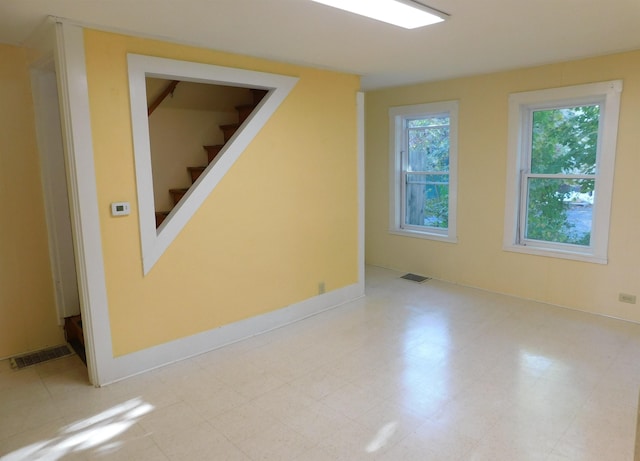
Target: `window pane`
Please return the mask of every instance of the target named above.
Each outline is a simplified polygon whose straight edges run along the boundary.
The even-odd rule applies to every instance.
[[[405,224],[441,228],[448,229],[448,209],[449,187],[449,175],[444,175],[406,174],[406,205]]]
[[[595,174],[600,110],[599,104],[573,107],[533,111],[533,118],[531,156],[531,172],[541,174]]]
[[[583,179],[579,180],[540,178],[528,178],[527,217],[526,221],[525,238],[549,242],[573,244],[586,246],[590,245],[595,181]]]
[[[449,132],[448,117],[440,120],[447,123],[445,125],[431,126],[408,128],[408,171],[432,171],[445,172],[449,170]],[[422,119],[426,123],[433,119]],[[411,122],[417,123],[418,119]]]

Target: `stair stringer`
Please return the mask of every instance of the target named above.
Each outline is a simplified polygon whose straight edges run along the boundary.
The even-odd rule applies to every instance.
[[[147,274],[257,134],[264,126],[298,81],[296,77],[183,61],[132,54],[128,54],[128,65],[135,167],[143,273]],[[145,80],[147,76],[185,81],[269,90],[260,103],[189,190],[185,196],[156,230],[155,213]]]

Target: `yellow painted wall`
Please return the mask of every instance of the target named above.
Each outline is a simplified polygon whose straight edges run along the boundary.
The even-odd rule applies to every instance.
[[[457,283],[640,322],[640,306],[618,302],[618,292],[640,295],[640,205],[640,182],[637,177],[640,167],[640,51],[545,66],[369,92],[366,96],[366,258],[369,264],[416,272]],[[622,95],[609,244],[609,264],[602,265],[502,251],[507,154],[507,125],[508,97],[510,93],[609,80],[624,79]],[[439,101],[459,100],[459,133],[458,244],[450,244],[389,234],[389,107]]]
[[[355,96],[360,84],[357,77],[156,41],[89,30],[85,31],[85,43],[90,106],[109,311],[114,352],[116,357],[290,305],[318,294],[318,283],[324,280],[328,291],[357,282],[357,153]],[[147,276],[142,276],[126,61],[128,52],[283,74],[301,78],[291,93]],[[133,208],[130,217],[112,218],[109,213],[110,202],[129,200]]]
[[[39,161],[36,141],[34,111],[31,90],[26,49],[0,44],[0,197],[0,320],[0,358],[59,344],[64,342],[62,331],[57,324],[56,313],[49,257]]]

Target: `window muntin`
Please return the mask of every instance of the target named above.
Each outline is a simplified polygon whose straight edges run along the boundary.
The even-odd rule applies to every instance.
[[[394,166],[392,174],[391,232],[448,241],[455,241],[456,154],[457,102],[447,102],[394,108],[390,110],[392,134],[392,162]]]
[[[511,251],[603,263],[607,263],[607,248],[620,97],[622,80],[511,94],[509,101],[509,148],[505,220],[504,249]]]

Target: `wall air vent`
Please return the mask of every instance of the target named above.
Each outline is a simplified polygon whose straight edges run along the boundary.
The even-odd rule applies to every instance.
[[[14,357],[10,359],[10,364],[13,369],[21,369],[47,361],[67,356],[72,354],[71,350],[65,345],[63,345],[23,355]]]
[[[421,283],[425,281],[431,280],[431,278],[422,276],[416,274],[410,273],[408,273],[404,275],[399,278],[419,283]]]

